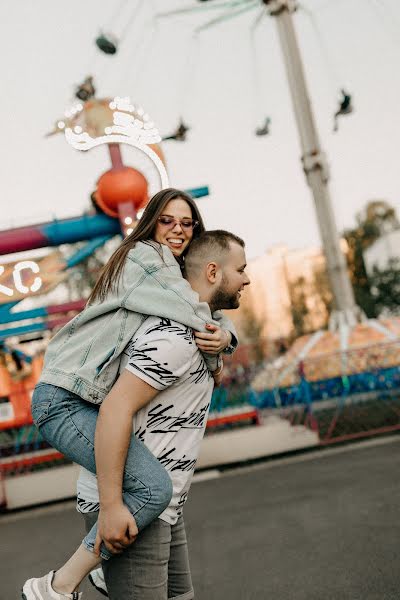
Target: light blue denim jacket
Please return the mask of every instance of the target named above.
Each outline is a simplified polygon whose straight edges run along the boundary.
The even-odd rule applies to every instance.
[[[220,311],[216,311],[212,319],[208,303],[200,302],[198,295],[182,276],[179,266],[168,246],[157,245],[158,251],[151,242],[139,242],[128,254],[118,289],[109,293],[104,301],[91,304],[58,332],[48,345],[40,381],[64,388],[95,404],[101,404],[117,378],[122,352],[149,314],[174,320],[199,331],[205,331],[205,324],[213,323],[232,332],[232,352],[237,345],[237,335],[233,325]],[[208,368],[213,371],[219,366],[218,356],[205,355]]]

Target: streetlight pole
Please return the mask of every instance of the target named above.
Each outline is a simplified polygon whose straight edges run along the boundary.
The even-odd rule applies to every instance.
[[[262,0],[271,16],[276,18],[278,29],[300,140],[302,151],[302,162],[307,181],[313,193],[320,233],[326,259],[327,270],[331,285],[334,301],[335,309],[331,317],[330,326],[335,329],[343,325],[353,325],[357,322],[360,311],[355,302],[353,291],[347,270],[345,258],[340,248],[338,231],[336,224],[328,185],[329,177],[329,169],[325,154],[321,149],[306,82],[302,61],[292,17],[292,13],[296,10],[298,5],[297,0]]]

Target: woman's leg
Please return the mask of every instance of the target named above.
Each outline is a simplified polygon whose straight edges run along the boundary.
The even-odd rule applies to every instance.
[[[68,458],[84,467],[93,473],[96,473],[94,446],[95,431],[98,414],[98,407],[83,400],[78,396],[66,390],[42,383],[35,391],[32,403],[32,414],[40,432],[49,444],[61,452]],[[169,504],[172,496],[172,482],[166,470],[142,442],[132,435],[125,466],[123,484],[123,499],[135,519],[139,531],[160,515]],[[110,553],[104,548],[104,559],[110,558]],[[93,538],[93,545],[89,543],[87,547],[93,549],[95,536]]]
[[[86,548],[82,543],[69,559],[55,572],[52,584],[53,589],[58,593],[69,594],[78,590],[81,583],[90,572],[98,567],[101,563],[102,559],[97,556]]]
[[[35,390],[32,401],[32,415],[44,439],[53,447],[57,449],[70,459],[96,474],[94,447],[94,438],[99,408],[83,400],[77,395],[52,385],[40,384]],[[132,435],[125,466],[123,485],[123,499],[135,519],[139,531],[159,516],[168,505],[172,495],[172,482],[167,472],[145,445]],[[75,567],[79,562],[86,567],[81,570],[89,571],[96,566],[98,558],[91,552],[86,561],[81,547],[66,573],[76,572]],[[93,551],[97,530],[96,524],[82,542],[88,551]],[[101,557],[108,560],[112,555],[102,543],[101,550]],[[81,579],[87,575],[86,571]],[[58,576],[55,581],[57,586]]]

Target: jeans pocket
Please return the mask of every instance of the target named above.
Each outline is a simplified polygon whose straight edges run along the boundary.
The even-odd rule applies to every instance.
[[[49,400],[44,402],[36,403],[32,406],[31,411],[33,420],[36,426],[39,426],[48,416],[51,405],[51,400]]]
[[[38,426],[44,420],[48,417],[49,411],[54,398],[58,388],[55,386],[48,384],[39,383],[35,388],[32,398],[31,410],[32,416],[34,423]]]

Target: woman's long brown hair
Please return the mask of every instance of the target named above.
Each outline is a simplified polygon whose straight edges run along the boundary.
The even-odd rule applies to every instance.
[[[96,301],[102,302],[110,292],[114,291],[118,287],[127,256],[130,250],[134,248],[137,242],[153,239],[158,218],[163,212],[166,205],[172,200],[177,199],[181,199],[187,202],[191,209],[192,218],[199,223],[193,231],[193,239],[199,236],[205,229],[204,223],[197,207],[192,197],[183,191],[172,188],[167,188],[154,195],[146,207],[144,212],[133,232],[124,239],[121,244],[102,269],[99,277],[88,299],[88,305]]]

